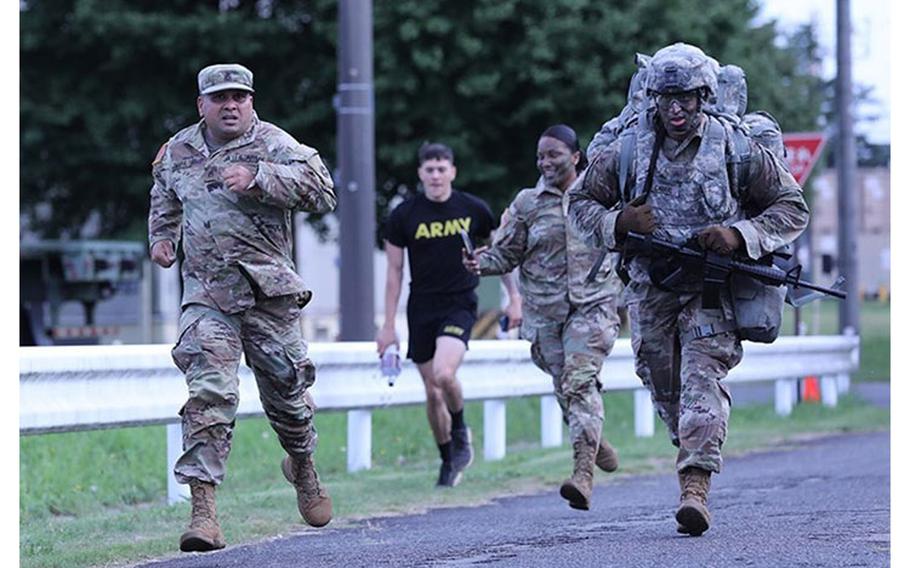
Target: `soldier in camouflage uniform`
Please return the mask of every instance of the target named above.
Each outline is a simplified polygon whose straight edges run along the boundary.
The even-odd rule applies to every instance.
[[[729,164],[735,124],[704,113],[701,105],[718,89],[711,60],[697,47],[678,43],[659,50],[650,62],[645,89],[655,103],[635,130],[635,156],[623,186],[633,191],[623,196],[619,183],[621,139],[607,146],[567,193],[569,219],[594,247],[619,250],[629,230],[682,244],[694,235],[702,247],[726,256],[736,251],[757,259],[794,240],[806,227],[809,213],[800,188],[783,164],[767,149],[745,136],[747,160]],[[676,516],[679,531],[698,536],[710,526],[707,499],[711,473],[719,473],[722,466],[721,447],[725,440],[731,401],[729,390],[722,380],[740,360],[743,352],[733,319],[733,301],[729,290],[722,290],[720,310],[702,307],[702,275],[690,275],[671,291],[654,286],[648,273],[661,267],[651,259],[639,256],[626,261],[631,280],[622,294],[629,309],[636,373],[650,390],[658,413],[667,426],[671,440],[679,449],[676,463],[682,493]]]
[[[220,549],[226,545],[215,514],[214,490],[224,479],[238,402],[238,368],[242,353],[255,375],[264,411],[288,455],[281,464],[283,474],[296,488],[300,513],[308,524],[321,527],[331,520],[332,501],[318,480],[312,458],[318,437],[313,423],[315,406],[307,390],[315,381],[315,367],[308,357],[299,322],[300,311],[312,295],[296,272],[292,258],[291,214],[295,211],[328,212],[336,206],[332,179],[315,149],[303,145],[274,125],[260,121],[253,109],[253,73],[239,64],[206,66],[198,75],[200,121],[178,132],[162,146],[154,162],[149,219],[149,238],[152,261],[167,268],[176,260],[175,249],[181,238],[185,259],[182,265],[183,292],[179,339],[171,354],[177,366],[185,373],[190,397],[181,410],[184,452],[173,470],[178,481],[191,485],[193,518],[180,540],[181,551]]]
[[[615,304],[619,283],[604,256],[589,247],[567,226],[563,206],[564,192],[583,168],[585,159],[579,148],[575,132],[564,124],[546,129],[538,141],[537,165],[541,175],[536,187],[522,190],[510,205],[489,249],[482,247],[477,249],[473,258],[464,256],[465,267],[479,274],[507,274],[519,266],[519,287],[522,298],[521,337],[532,341],[531,353],[534,363],[553,378],[554,390],[570,432],[574,453],[574,474],[560,487],[560,494],[576,509],[589,510],[595,462],[604,471],[614,471],[618,465],[616,453],[601,433],[604,415],[599,374],[604,359],[611,351],[619,330],[619,321]]]

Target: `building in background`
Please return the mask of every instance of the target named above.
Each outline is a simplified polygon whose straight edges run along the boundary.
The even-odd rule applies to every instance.
[[[861,168],[857,168],[857,184],[859,212],[857,253],[859,262],[860,290],[865,297],[887,299],[890,294],[890,169],[886,167]],[[837,185],[837,169],[827,169],[817,175],[813,182],[812,215],[810,225],[813,247],[813,277],[818,282],[830,283],[836,275],[838,256],[837,233],[838,214]]]

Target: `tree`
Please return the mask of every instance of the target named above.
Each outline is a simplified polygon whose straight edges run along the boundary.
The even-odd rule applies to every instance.
[[[811,65],[817,58],[817,46],[811,28],[778,46],[775,25],[753,26],[758,7],[754,1],[644,0],[398,0],[374,2],[377,214],[383,218],[393,196],[415,190],[417,148],[423,140],[441,140],[454,148],[459,169],[456,185],[486,198],[498,212],[520,188],[532,185],[537,177],[534,160],[536,138],[549,125],[562,122],[574,127],[584,143],[623,106],[636,52],[649,53],[677,40],[696,44],[723,63],[736,63],[745,69],[749,80],[750,108],[771,111],[787,130],[811,128],[820,113],[819,82]],[[337,4],[332,0],[224,0],[220,2],[93,0],[31,0],[21,14],[21,203],[32,213],[38,203],[49,203],[52,213],[36,224],[47,236],[75,232],[93,211],[100,211],[102,236],[142,236],[148,207],[149,165],[159,146],[178,128],[195,121],[195,74],[204,64],[234,60],[248,65],[256,75],[258,114],[320,150],[330,166],[335,160],[335,115],[331,104],[336,82]]]
[[[334,44],[326,40],[334,33],[314,17],[310,6],[326,14],[333,2],[286,2],[265,15],[256,11],[258,3],[220,11],[217,3],[206,5],[190,0],[155,1],[31,0],[21,15],[21,204],[34,218],[36,228],[46,236],[75,235],[93,211],[100,213],[100,236],[144,238],[151,164],[160,146],[177,130],[198,120],[195,107],[197,71],[210,62],[240,61],[255,71],[257,113],[265,120],[276,122],[306,143],[321,149],[332,146],[330,98],[334,82]],[[50,215],[40,216],[39,204],[50,204]]]

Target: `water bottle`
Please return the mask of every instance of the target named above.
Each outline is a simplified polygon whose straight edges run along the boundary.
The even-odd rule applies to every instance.
[[[401,370],[401,366],[398,345],[392,344],[385,349],[381,355],[380,368],[382,374],[387,380],[390,387],[394,385],[397,378]]]

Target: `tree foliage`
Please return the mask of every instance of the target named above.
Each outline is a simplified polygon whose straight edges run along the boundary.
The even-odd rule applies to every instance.
[[[564,121],[574,127],[584,143],[623,106],[636,52],[649,53],[677,40],[696,44],[723,63],[736,63],[747,71],[751,108],[772,111],[786,130],[816,129],[824,94],[816,72],[818,47],[811,29],[781,39],[773,24],[754,26],[755,0],[700,1],[626,0],[400,0],[373,2],[377,214],[383,217],[391,197],[412,190],[416,181],[416,151],[422,140],[440,140],[454,147],[458,169],[456,185],[486,198],[498,212],[519,189],[535,183],[535,140],[547,126]],[[102,237],[142,236],[148,207],[149,166],[159,147],[174,131],[195,121],[196,71],[211,62],[238,61],[254,70],[259,117],[282,126],[300,140],[319,149],[331,167],[335,162],[336,117],[331,102],[336,89],[337,3],[333,0],[276,0],[201,2],[186,0],[29,0],[20,13],[21,77],[21,204],[33,214],[34,226],[48,237],[74,233],[94,211],[100,214]],[[34,215],[39,203],[50,204],[48,215]]]

